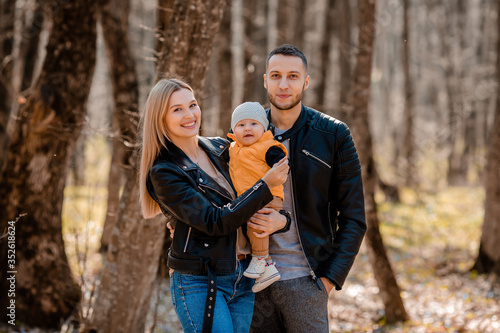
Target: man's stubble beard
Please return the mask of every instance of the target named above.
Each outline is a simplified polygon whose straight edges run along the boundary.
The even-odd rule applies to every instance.
[[[272,105],[278,109],[283,111],[292,109],[293,108],[301,102],[304,90],[302,90],[302,92],[289,104],[282,106],[278,105],[274,97],[268,92],[268,99]]]

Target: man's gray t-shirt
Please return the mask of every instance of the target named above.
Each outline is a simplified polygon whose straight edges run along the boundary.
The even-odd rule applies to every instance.
[[[291,213],[291,223],[290,230],[286,232],[276,234],[270,237],[270,246],[269,251],[272,258],[276,263],[276,267],[279,271],[281,275],[281,280],[287,280],[310,275],[310,268],[302,249],[298,235],[294,213],[294,209],[292,197],[291,175],[294,171],[292,168],[286,181],[283,185],[285,198],[283,204],[283,208]],[[275,128],[275,136],[282,135],[285,131]],[[282,142],[289,152],[289,139]]]

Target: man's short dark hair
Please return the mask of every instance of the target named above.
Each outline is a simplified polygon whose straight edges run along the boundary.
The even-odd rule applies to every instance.
[[[266,69],[268,65],[270,58],[274,55],[279,54],[289,56],[296,56],[301,58],[305,66],[306,72],[308,67],[307,60],[307,59],[303,52],[294,46],[289,44],[285,44],[280,46],[279,46],[269,53],[269,54],[266,61]]]

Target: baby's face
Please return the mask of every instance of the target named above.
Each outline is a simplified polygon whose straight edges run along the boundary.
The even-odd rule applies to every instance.
[[[264,126],[259,122],[255,120],[251,119],[243,119],[237,123],[234,129],[234,133],[237,142],[245,146],[251,145],[258,141],[262,136],[265,131]]]

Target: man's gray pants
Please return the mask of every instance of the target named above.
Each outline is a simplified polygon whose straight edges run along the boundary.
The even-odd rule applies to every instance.
[[[327,303],[328,305],[328,296],[325,288],[323,284],[320,280],[316,282],[309,276],[282,281],[277,281],[262,291],[256,294],[252,324],[250,332],[254,333],[275,332],[325,332],[329,332]]]

